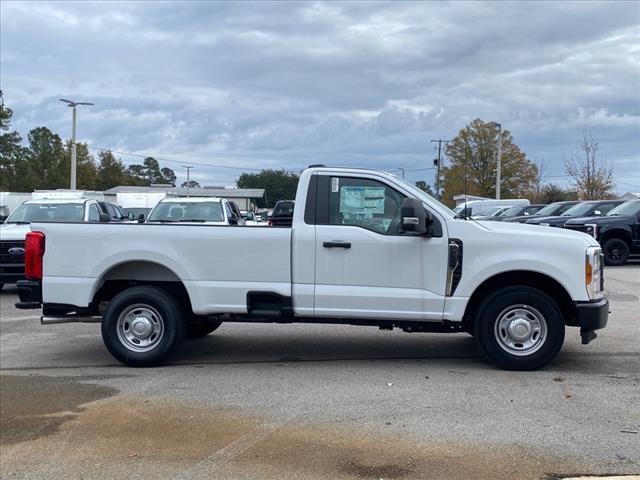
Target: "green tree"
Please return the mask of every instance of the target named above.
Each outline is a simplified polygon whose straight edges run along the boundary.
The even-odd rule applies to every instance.
[[[132,183],[139,185],[148,185],[161,183],[165,183],[175,185],[176,176],[173,170],[169,168],[161,168],[157,160],[152,157],[146,157],[143,161],[143,165],[130,165],[127,170],[127,172],[132,178]]]
[[[201,186],[198,182],[194,180],[190,180],[189,182],[186,181],[181,184],[181,187],[197,188],[201,188]]]
[[[428,194],[433,197],[435,197],[435,195],[431,188],[432,187],[423,180],[420,180],[415,182],[415,186],[422,190]]]
[[[256,188],[265,189],[265,198],[258,200],[258,207],[262,207],[272,208],[278,200],[294,199],[299,179],[298,175],[292,172],[288,172],[283,169],[281,170],[266,169],[256,173],[245,173],[241,174],[237,181],[238,188]]]
[[[18,170],[20,163],[24,161],[25,150],[21,143],[22,139],[17,131],[11,131],[11,121],[13,114],[12,110],[5,106],[2,89],[0,91],[0,191],[4,191],[17,190],[18,182]]]
[[[97,180],[98,190],[107,190],[113,187],[123,185],[130,185],[132,182],[122,161],[114,156],[110,150],[103,150],[98,153]]]
[[[19,163],[19,170],[17,174],[17,181],[19,189],[25,191],[31,191],[35,189],[55,189],[68,187],[69,183],[70,168],[65,169],[67,156],[65,147],[60,136],[52,132],[47,127],[38,127],[31,130],[28,135],[28,146],[24,161]]]
[[[460,131],[456,137],[447,145],[446,153],[450,161],[450,166],[441,168],[441,177],[444,188],[443,201],[449,205],[453,205],[453,195],[465,193],[465,184],[468,195],[476,195],[491,198],[495,196],[497,161],[497,142],[498,128],[493,124],[476,119]],[[513,141],[511,133],[507,130],[503,130],[501,135],[502,143],[501,170],[501,198],[513,198],[527,196],[532,190],[537,177],[537,167]]]
[[[95,160],[89,151],[87,143],[77,142],[76,145],[76,185],[79,190],[94,190],[98,189],[97,172],[97,166]],[[67,179],[67,183],[56,188],[68,188],[70,175],[71,163],[71,141],[66,141],[63,160],[61,163],[61,168]]]
[[[567,190],[556,184],[551,183],[546,185],[542,187],[540,194],[536,201],[540,203],[544,203],[548,204],[560,201],[577,200],[577,193],[574,191]]]

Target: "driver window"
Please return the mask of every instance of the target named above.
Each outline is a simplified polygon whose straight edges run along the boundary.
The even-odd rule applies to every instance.
[[[96,204],[91,204],[89,207],[89,221],[94,222],[99,222],[100,220],[100,214],[99,212]]]
[[[358,226],[382,234],[390,235],[399,233],[398,227],[400,222],[401,206],[406,197],[390,187],[378,181],[358,178],[332,177],[330,181],[329,221],[330,225],[349,225]]]

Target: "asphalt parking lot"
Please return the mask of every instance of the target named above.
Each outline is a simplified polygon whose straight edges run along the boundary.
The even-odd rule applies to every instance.
[[[187,342],[169,366],[151,369],[130,369],[117,364],[103,347],[98,324],[40,325],[36,313],[15,310],[16,290],[7,286],[0,296],[0,473],[2,478],[45,478],[372,479],[544,479],[581,474],[639,474],[640,466],[640,259],[626,266],[605,270],[606,288],[612,305],[609,325],[590,346],[581,346],[577,329],[569,329],[563,350],[550,367],[538,372],[508,372],[495,369],[481,358],[471,337],[464,334],[413,334],[379,331],[374,328],[297,325],[227,324],[205,339]]]

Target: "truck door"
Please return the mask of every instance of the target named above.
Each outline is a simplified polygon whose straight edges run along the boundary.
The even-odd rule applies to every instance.
[[[318,175],[316,208],[314,316],[326,317],[370,318],[420,320],[441,320],[444,305],[448,246],[446,235],[436,238],[430,238],[407,235],[399,231],[401,205],[406,195],[380,179],[330,175]]]

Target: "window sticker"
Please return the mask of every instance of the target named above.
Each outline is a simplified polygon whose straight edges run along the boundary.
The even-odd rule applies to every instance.
[[[372,218],[373,214],[384,214],[385,187],[344,186],[340,188],[340,202],[339,211],[344,217],[351,218]]]
[[[339,178],[335,177],[331,178],[331,192],[333,193],[337,193],[339,190]]]

